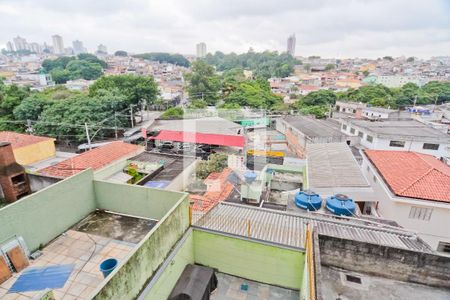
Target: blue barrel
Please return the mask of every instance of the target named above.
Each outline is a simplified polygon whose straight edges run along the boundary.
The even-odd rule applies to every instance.
[[[336,195],[328,197],[326,202],[326,206],[329,211],[337,215],[352,216],[355,214],[356,209],[356,205],[354,201],[350,198],[348,196],[341,194],[336,194]]]
[[[118,260],[114,258],[111,258],[107,259],[102,262],[101,263],[99,268],[105,278],[115,269],[118,264]]]
[[[244,176],[246,183],[251,183],[255,181],[257,176],[255,172],[250,171],[246,171],[244,174]]]
[[[311,191],[307,190],[305,191],[301,191],[295,194],[294,201],[296,205],[297,206],[303,209],[310,211],[316,211],[320,209],[322,204],[322,198],[317,194]]]

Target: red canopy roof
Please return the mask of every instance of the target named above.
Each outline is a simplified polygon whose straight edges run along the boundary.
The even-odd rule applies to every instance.
[[[245,143],[244,136],[236,135],[209,134],[205,133],[200,133],[179,131],[161,130],[158,135],[150,138],[151,139],[161,140],[168,141],[183,142],[212,145],[225,146],[239,147],[243,148]]]

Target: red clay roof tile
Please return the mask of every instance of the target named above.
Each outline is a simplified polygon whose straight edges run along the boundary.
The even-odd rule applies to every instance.
[[[445,202],[450,202],[450,167],[446,165],[431,155],[422,154],[414,152],[400,151],[374,150],[364,150],[365,154],[376,168],[387,184],[393,193],[399,196]]]
[[[45,141],[54,140],[53,138],[24,134],[8,131],[0,131],[0,141],[10,142],[13,149],[15,149],[38,143]]]
[[[120,141],[116,141],[101,147],[88,151],[76,156],[63,161],[55,165],[39,170],[38,173],[47,176],[61,178],[69,177],[86,169],[91,168],[95,170],[99,169],[121,158],[135,154],[138,154],[143,147],[140,146],[129,144]]]

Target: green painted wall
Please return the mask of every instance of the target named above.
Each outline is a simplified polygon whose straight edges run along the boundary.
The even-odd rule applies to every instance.
[[[194,255],[196,263],[219,269],[219,271],[248,279],[293,289],[300,289],[301,287],[304,268],[304,252],[293,250],[251,241],[203,231],[195,229],[194,232]]]
[[[136,298],[147,282],[168,255],[170,251],[189,226],[189,215],[188,210],[189,204],[187,196],[185,194],[178,202],[157,225],[153,228],[134,250],[126,261],[123,261],[121,265],[110,275],[104,285],[100,286],[92,293],[91,297],[98,300],[105,299],[132,299]]]
[[[14,235],[22,236],[25,240],[29,249],[33,251],[37,249],[41,244],[45,245],[96,209],[93,181],[93,174],[91,170],[86,170],[71,177],[21,199],[1,209],[0,210],[0,241],[7,239]]]
[[[94,174],[94,179],[102,180],[107,178],[116,173],[124,169],[127,165],[129,161],[127,160],[119,160],[100,169],[95,171]]]
[[[145,187],[133,185],[113,183],[104,181],[96,181],[94,183],[94,187],[98,208],[142,217],[155,219],[159,220],[163,218],[167,213],[179,200],[187,194],[159,189],[153,189]]]
[[[184,269],[186,265],[194,263],[194,255],[193,236],[192,232],[191,232],[175,256],[171,261],[150,291],[145,298],[146,300],[163,299],[167,299],[180,276]]]

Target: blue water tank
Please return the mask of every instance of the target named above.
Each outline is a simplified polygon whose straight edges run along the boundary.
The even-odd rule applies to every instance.
[[[352,199],[345,195],[341,194],[336,194],[336,195],[328,197],[326,201],[326,206],[328,210],[337,215],[340,215],[351,216],[355,214],[356,206],[355,202]]]
[[[257,176],[258,175],[254,172],[250,171],[246,171],[244,174],[244,176],[246,183],[250,183],[249,184],[255,181]]]
[[[311,191],[308,190],[304,191],[297,192],[294,198],[295,205],[303,209],[311,211],[315,211],[321,208],[322,202],[322,198],[317,194]]]

